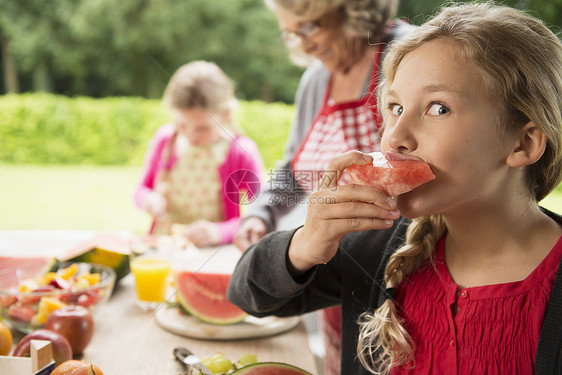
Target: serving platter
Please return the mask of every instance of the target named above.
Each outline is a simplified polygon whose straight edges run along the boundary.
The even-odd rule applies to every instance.
[[[249,339],[265,337],[276,335],[290,330],[297,326],[302,318],[294,317],[285,318],[271,317],[257,318],[252,316],[248,316],[240,323],[229,325],[215,325],[203,322],[195,317],[183,314],[177,307],[167,307],[163,306],[155,313],[155,319],[158,325],[165,330],[178,335],[196,339],[217,340],[230,340]]]

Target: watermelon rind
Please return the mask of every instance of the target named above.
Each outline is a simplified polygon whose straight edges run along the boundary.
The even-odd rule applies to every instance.
[[[180,304],[181,308],[187,312],[187,313],[204,322],[215,325],[229,325],[239,323],[246,318],[247,314],[241,310],[240,314],[226,318],[214,317],[206,315],[202,313],[189,302],[182,293],[181,289],[179,286],[176,293],[177,299]],[[176,286],[181,285],[176,278],[175,282]]]
[[[120,252],[96,247],[66,260],[68,262],[82,262],[98,264],[110,267],[114,269],[116,273],[118,281],[130,273],[129,256]]]
[[[258,362],[260,363],[251,364],[243,367],[231,373],[230,375],[263,375],[276,374],[283,370],[282,375],[312,375],[312,374],[300,368],[285,363],[277,362]]]
[[[86,241],[80,243],[59,257],[60,262],[81,262],[98,264],[112,268],[116,272],[117,280],[118,281],[130,273],[129,259],[129,255],[131,251],[129,241],[125,240],[122,236],[116,233],[108,232],[98,232],[94,237]]]
[[[197,318],[202,321],[210,324],[219,325],[229,325],[238,323],[244,320],[247,315],[246,313],[241,314],[237,316],[227,319],[223,319],[211,317],[201,314],[188,303],[183,296],[179,296],[179,300],[182,308],[189,314]]]

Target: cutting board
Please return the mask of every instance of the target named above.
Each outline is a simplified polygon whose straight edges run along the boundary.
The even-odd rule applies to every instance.
[[[174,307],[169,308],[163,307],[156,312],[155,318],[157,323],[161,328],[178,335],[196,339],[217,340],[233,340],[257,338],[270,336],[282,333],[292,329],[297,326],[301,318],[297,317],[284,318],[272,317],[259,318],[248,316],[240,323],[229,325],[214,325],[203,322],[193,316],[189,316],[181,313],[179,309]]]

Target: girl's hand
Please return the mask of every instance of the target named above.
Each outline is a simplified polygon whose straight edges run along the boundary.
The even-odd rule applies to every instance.
[[[152,191],[147,196],[144,201],[144,208],[153,218],[157,218],[163,215],[166,211],[167,205],[167,201],[164,195],[160,192]]]
[[[182,230],[182,235],[199,247],[213,246],[220,244],[221,238],[221,234],[216,224],[212,222],[205,220],[198,220],[186,226]]]
[[[243,222],[240,227],[237,231],[234,236],[233,242],[241,251],[245,251],[247,248],[256,243],[265,235],[267,230],[266,225],[263,220],[257,217],[250,217]]]
[[[303,273],[314,265],[328,262],[335,254],[344,235],[356,231],[362,231],[376,229],[386,229],[392,226],[394,220],[400,216],[395,200],[379,190],[371,187],[352,184],[342,185],[337,184],[344,170],[351,165],[362,165],[372,162],[372,157],[357,151],[351,151],[332,159],[325,174],[320,183],[320,191],[310,194],[305,225],[296,232],[291,242],[288,255],[293,275],[297,276]]]

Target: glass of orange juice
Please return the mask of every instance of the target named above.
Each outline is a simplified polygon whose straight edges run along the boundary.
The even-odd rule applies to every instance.
[[[135,279],[135,286],[137,298],[137,305],[145,310],[154,309],[166,300],[166,295],[168,284],[168,277],[170,270],[170,261],[167,257],[159,256],[157,253],[153,254],[148,253],[143,255],[133,257],[130,264],[131,271]]]

